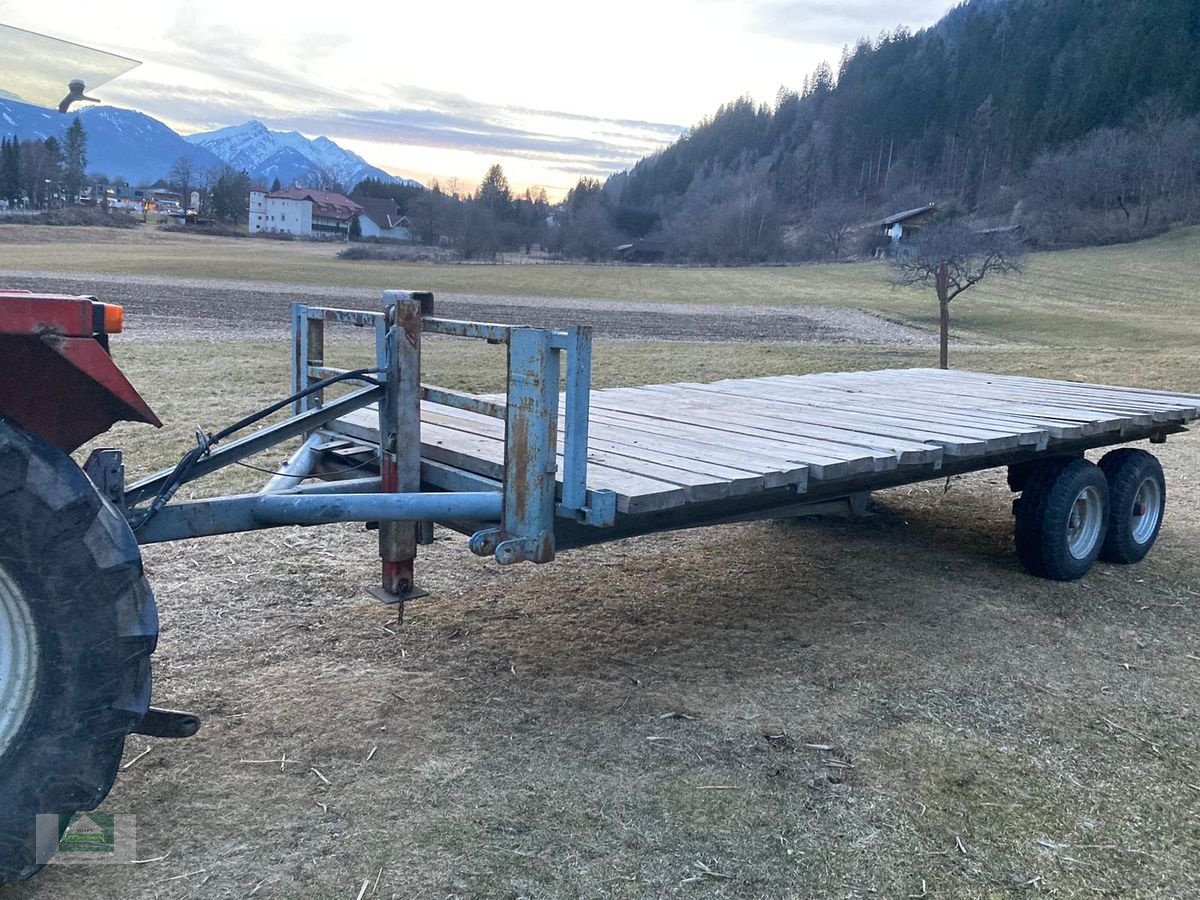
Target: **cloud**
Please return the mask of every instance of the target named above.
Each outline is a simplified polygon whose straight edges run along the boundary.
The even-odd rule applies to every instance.
[[[750,5],[750,27],[769,36],[813,44],[838,45],[855,42],[859,37],[874,38],[883,27],[891,28],[903,24],[915,29],[931,24],[947,12],[955,0],[908,0],[902,10],[886,0],[759,0]]]
[[[112,100],[161,118],[183,131],[203,131],[256,118],[270,127],[345,140],[457,150],[537,161],[548,169],[602,175],[618,171],[677,138],[684,130],[678,125],[630,119],[610,119],[578,113],[481,103],[463,95],[406,84],[373,83],[361,93],[314,82],[300,73],[266,61],[251,40],[224,26],[187,29],[188,40],[176,43],[170,57],[170,82],[152,72],[117,83]],[[212,60],[220,58],[220,69],[213,71]]]

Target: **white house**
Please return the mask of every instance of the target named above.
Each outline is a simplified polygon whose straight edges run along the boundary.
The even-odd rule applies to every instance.
[[[395,201],[387,198],[363,198],[359,202],[364,212],[358,217],[362,236],[410,242],[414,240],[412,224],[408,217],[401,215]]]
[[[251,234],[260,232],[285,233],[306,236],[314,234],[330,234],[348,237],[352,220],[364,211],[360,205],[340,194],[303,188],[290,188],[275,192],[251,190],[248,229]]]

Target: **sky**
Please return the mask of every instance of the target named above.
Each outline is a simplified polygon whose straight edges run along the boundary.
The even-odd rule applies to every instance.
[[[492,163],[500,163],[515,188],[544,187],[553,198],[563,195],[582,175],[603,178],[672,142],[688,127],[742,94],[770,103],[781,86],[795,89],[822,60],[836,64],[842,46],[902,24],[915,29],[934,23],[955,0],[608,0],[603,3],[531,0],[486,3],[458,0],[333,3],[212,0],[124,0],[119,4],[0,0],[0,22],[133,57],[144,64],[95,92],[106,104],[140,110],[187,134],[257,119],[272,129],[327,136],[390,173],[470,191]]]

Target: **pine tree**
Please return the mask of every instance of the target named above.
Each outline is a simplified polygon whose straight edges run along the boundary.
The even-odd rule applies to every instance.
[[[475,198],[498,219],[503,220],[510,217],[512,200],[510,186],[502,168],[499,164],[494,164],[489,168]]]
[[[8,200],[10,204],[15,205],[20,202],[21,192],[21,175],[20,146],[18,137],[14,136],[10,139],[6,137],[0,143],[0,198]]]
[[[65,169],[63,178],[65,191],[69,203],[76,202],[84,186],[87,163],[87,135],[80,119],[77,115],[66,131],[63,152]]]

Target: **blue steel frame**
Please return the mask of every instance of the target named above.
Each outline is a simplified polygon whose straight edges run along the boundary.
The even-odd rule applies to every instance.
[[[379,384],[362,377],[363,388],[327,402],[322,390],[294,402],[292,417],[210,453],[198,463],[188,481],[288,439],[305,436],[302,446],[257,494],[168,504],[136,530],[140,542],[147,543],[277,526],[352,521],[379,521],[385,593],[401,598],[413,592],[412,565],[422,533],[417,523],[447,522],[458,528],[475,521],[469,545],[474,554],[493,555],[501,564],[554,559],[556,517],[578,526],[608,527],[616,521],[615,495],[587,489],[587,460],[591,357],[591,329],[576,325],[561,331],[445,319],[432,316],[432,294],[388,290],[381,312],[316,307],[298,303],[292,306],[292,389],[297,394],[321,379],[349,371],[325,365],[325,329],[330,323],[374,329],[376,368],[384,373]],[[422,402],[466,410],[505,421],[505,460],[502,480],[494,480],[420,457],[420,411]],[[419,382],[421,334],[477,339],[507,346],[506,402],[495,402]],[[321,463],[323,444],[339,435],[326,429],[333,420],[375,402],[379,411],[378,477],[302,485]],[[149,500],[171,473],[168,469],[126,488],[127,514],[136,519],[136,504]],[[560,417],[563,467],[561,495],[557,492]]]

